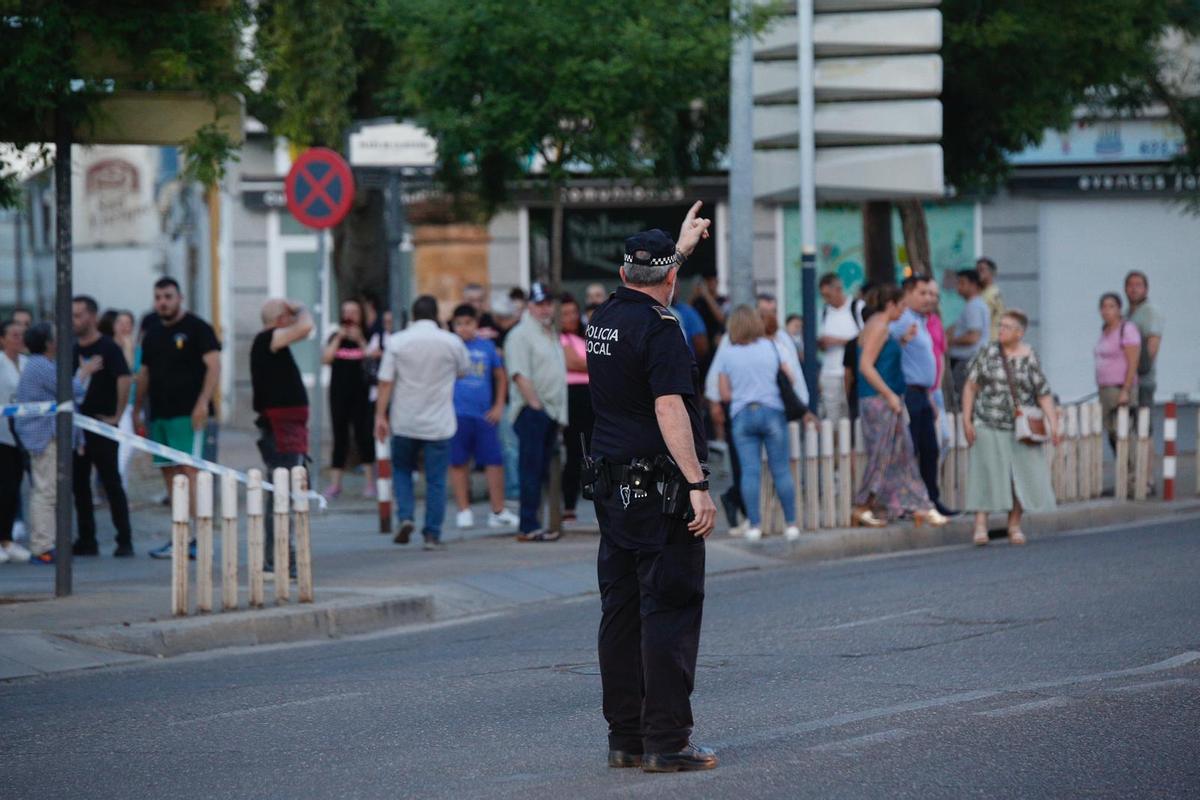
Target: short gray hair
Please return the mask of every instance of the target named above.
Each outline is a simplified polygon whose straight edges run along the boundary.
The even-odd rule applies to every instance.
[[[674,263],[659,265],[642,264],[634,262],[624,264],[625,279],[628,284],[636,286],[655,286],[664,283],[672,270],[678,265]],[[632,255],[639,260],[646,261],[651,260],[651,254],[646,251],[638,251]]]

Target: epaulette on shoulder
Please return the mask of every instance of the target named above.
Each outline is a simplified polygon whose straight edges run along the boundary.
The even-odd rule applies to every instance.
[[[662,319],[672,321],[678,323],[678,318],[673,314],[667,308],[660,305],[653,305],[652,308]]]

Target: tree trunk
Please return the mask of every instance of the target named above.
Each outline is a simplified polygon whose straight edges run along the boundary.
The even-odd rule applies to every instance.
[[[358,192],[347,216],[333,231],[333,267],[336,290],[336,297],[331,298],[331,303],[354,298],[361,299],[368,291],[387,303],[389,280],[386,235],[384,216],[385,204],[382,190],[372,188]],[[331,309],[334,319],[337,313],[336,309]],[[398,320],[400,310],[394,309]]]
[[[864,203],[862,208],[864,265],[866,280],[870,284],[895,283],[895,273],[894,253],[891,231],[891,203],[887,201],[873,201]]]
[[[901,220],[908,260],[914,275],[923,275],[932,277],[931,251],[925,210],[921,201],[914,199],[898,201],[897,206]]]

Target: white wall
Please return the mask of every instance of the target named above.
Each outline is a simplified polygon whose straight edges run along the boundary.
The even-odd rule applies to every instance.
[[[1200,394],[1200,255],[1200,221],[1174,205],[1150,199],[1090,199],[1045,201],[1040,204],[1039,245],[1041,260],[1041,354],[1052,388],[1068,401],[1095,390],[1092,350],[1099,334],[1098,300],[1106,290],[1123,294],[1123,277],[1131,269],[1140,269],[1149,276],[1151,301],[1166,315],[1166,327],[1158,367],[1157,399],[1162,402],[1176,393]]]
[[[152,308],[153,300],[153,282],[162,276],[159,267],[159,253],[151,246],[95,248],[75,252],[73,260],[73,290],[75,294],[85,294],[94,296],[102,311],[109,308],[126,309],[132,311],[137,319]]]

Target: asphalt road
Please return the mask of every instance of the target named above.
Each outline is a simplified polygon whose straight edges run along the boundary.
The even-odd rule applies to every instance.
[[[1035,541],[1025,548],[949,549],[911,555],[741,573],[710,580],[695,703],[698,741],[718,746],[723,765],[711,772],[668,776],[607,769],[594,645],[597,599],[531,607],[518,613],[364,639],[177,659],[154,664],[0,686],[0,798],[424,798],[779,797],[1195,797],[1200,795],[1200,520]]]

